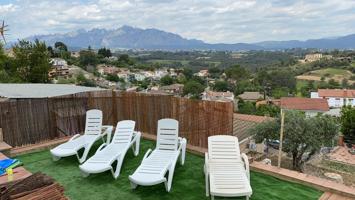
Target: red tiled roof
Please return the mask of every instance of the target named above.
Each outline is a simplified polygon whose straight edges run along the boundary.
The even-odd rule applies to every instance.
[[[270,117],[252,115],[242,114],[236,114],[235,112],[233,120],[233,135],[238,137],[239,141],[241,141],[246,138],[250,137],[252,134],[250,131],[251,129],[257,125],[257,124],[269,119],[270,120],[275,119]]]
[[[340,97],[351,98],[355,98],[355,90],[345,89],[318,89],[318,93],[319,97]]]
[[[281,108],[288,109],[301,110],[305,110],[324,111],[328,111],[329,109],[328,103],[326,99],[315,99],[309,98],[291,97],[285,97],[281,98]]]

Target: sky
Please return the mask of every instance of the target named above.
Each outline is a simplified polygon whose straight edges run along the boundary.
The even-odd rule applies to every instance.
[[[154,28],[178,34],[185,38],[192,39],[199,39],[211,43],[223,43],[254,42],[270,40],[301,40],[330,37],[341,36],[355,33],[355,0],[307,0],[303,1],[289,0],[95,0],[0,0],[0,20],[4,20],[9,25],[8,40],[15,40],[29,36],[40,34],[65,33],[81,29],[103,28],[112,29],[125,25],[142,28]]]

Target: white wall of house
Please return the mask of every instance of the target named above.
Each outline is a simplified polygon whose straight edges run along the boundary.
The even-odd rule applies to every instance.
[[[327,99],[329,107],[338,108],[343,107],[341,106],[348,105],[355,106],[355,98],[349,98],[333,97],[324,97]],[[319,97],[318,92],[311,92],[311,98],[320,98],[322,97]]]
[[[308,117],[314,117],[318,115],[318,113],[322,113],[318,111],[305,111],[305,115]]]
[[[49,61],[53,64],[51,65],[58,66],[67,66],[67,64],[66,60],[59,58],[53,58]]]
[[[311,92],[311,98],[320,98],[318,94],[318,92]]]

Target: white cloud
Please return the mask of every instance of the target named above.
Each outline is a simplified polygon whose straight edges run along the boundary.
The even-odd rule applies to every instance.
[[[164,0],[101,0],[97,1],[91,0],[65,0],[61,1],[39,0],[17,0],[5,5],[0,5],[0,11],[4,19],[10,26],[10,36],[12,40],[36,34],[44,34],[62,32],[69,32],[81,28],[89,29],[96,28],[117,28],[124,24],[144,28],[156,28],[177,33],[184,37],[200,39],[214,43],[222,42],[226,43],[247,42],[270,40],[304,39],[334,36],[355,33],[354,19],[355,15],[355,0],[310,0],[306,1],[286,0]]]
[[[10,12],[14,12],[16,10],[16,6],[12,4],[8,4],[4,5],[0,5],[0,12],[1,14],[5,14]]]

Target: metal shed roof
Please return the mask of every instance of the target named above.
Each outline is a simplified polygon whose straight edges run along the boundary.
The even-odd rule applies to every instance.
[[[83,92],[105,90],[100,88],[87,87],[65,84],[0,84],[0,97],[11,98],[44,98],[58,96],[73,94]]]

